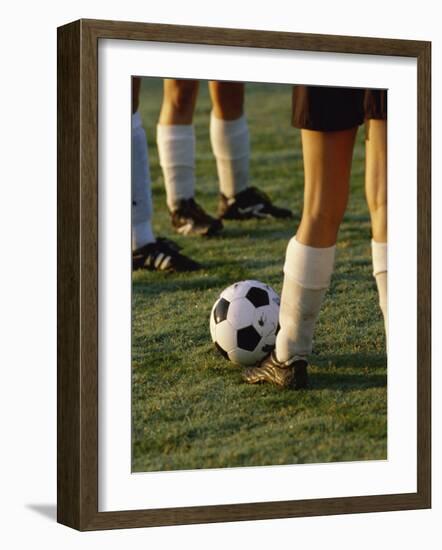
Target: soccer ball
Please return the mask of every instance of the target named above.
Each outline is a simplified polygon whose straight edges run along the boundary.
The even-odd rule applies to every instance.
[[[274,349],[276,336],[279,327],[278,322],[280,300],[278,295],[270,286],[254,280],[246,280],[234,284],[225,289],[220,295],[213,306],[210,317],[210,330],[213,343],[222,355],[234,363],[245,366],[255,365]]]

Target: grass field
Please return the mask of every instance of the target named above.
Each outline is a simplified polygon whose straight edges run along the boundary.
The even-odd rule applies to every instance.
[[[298,214],[294,221],[263,221],[227,222],[221,238],[207,239],[173,236],[165,203],[164,187],[155,142],[155,130],[162,93],[161,80],[143,81],[141,111],[149,143],[154,202],[154,227],[157,234],[172,237],[184,247],[184,252],[205,264],[205,270],[191,274],[169,275],[137,271],[133,276],[133,395],[133,471],[147,471],[383,459],[387,456],[387,375],[384,333],[371,266],[369,218],[363,191],[364,165],[363,130],[359,132],[354,158],[350,203],[339,237],[335,273],[318,322],[311,365],[311,390],[300,392],[279,390],[269,385],[251,386],[242,383],[239,369],[223,359],[210,343],[209,312],[219,293],[231,283],[245,279],[257,279],[269,284],[280,294],[285,248],[297,225],[301,209],[303,174],[299,132],[290,126],[291,90],[289,86],[248,84],[246,91],[246,107],[252,143],[251,183],[268,192],[276,203],[289,206]],[[209,143],[209,122],[210,106],[206,84],[202,83],[195,119],[197,142],[197,199],[211,214],[216,212],[218,187],[215,166]]]

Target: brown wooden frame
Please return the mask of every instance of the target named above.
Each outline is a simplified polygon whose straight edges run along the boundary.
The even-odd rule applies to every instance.
[[[58,522],[80,530],[89,530],[216,522],[429,508],[431,504],[431,379],[430,356],[431,334],[430,208],[431,204],[431,42],[415,41],[183,26],[95,20],[80,20],[58,28],[58,461]],[[98,130],[97,123],[98,99],[98,40],[103,38],[263,48],[413,57],[417,59],[418,75],[418,198],[418,316],[417,441],[417,493],[291,501],[108,512],[98,512],[98,208],[97,185]]]

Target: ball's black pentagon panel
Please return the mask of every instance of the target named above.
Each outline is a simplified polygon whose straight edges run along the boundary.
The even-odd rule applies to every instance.
[[[223,298],[221,298],[217,304],[214,310],[214,319],[216,324],[217,324],[223,321],[227,318],[227,314],[230,303],[231,302],[229,302]]]
[[[253,326],[249,326],[238,330],[237,335],[237,339],[238,347],[244,350],[249,351],[254,351],[261,339],[261,337]]]
[[[225,359],[228,360],[228,353],[216,342],[215,341],[215,345],[218,350]]]
[[[247,291],[246,297],[255,307],[259,307],[264,306],[269,304],[269,298],[268,293],[264,289],[256,287],[252,287]]]

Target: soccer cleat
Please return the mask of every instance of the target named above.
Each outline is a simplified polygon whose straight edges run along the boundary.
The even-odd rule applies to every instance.
[[[276,357],[273,351],[272,353],[263,359],[257,366],[243,369],[243,380],[250,384],[254,384],[264,382],[268,382],[284,388],[292,388],[297,390],[307,388],[308,384],[308,377],[307,370],[308,364],[306,360],[302,359],[296,359],[288,364],[279,362]]]
[[[195,261],[179,252],[180,246],[166,238],[157,238],[156,242],[148,244],[134,251],[132,255],[132,267],[134,271],[140,269],[146,269],[151,271],[180,272],[194,271],[200,269],[201,265]]]
[[[273,205],[268,195],[255,187],[248,187],[230,199],[221,194],[218,206],[218,214],[221,219],[242,220],[254,218],[262,219],[263,218],[290,218],[294,216],[289,209],[277,207]]]
[[[207,214],[201,206],[192,198],[179,201],[179,207],[171,213],[171,217],[172,225],[177,233],[184,235],[189,235],[212,236],[222,231],[223,225],[221,221]]]

